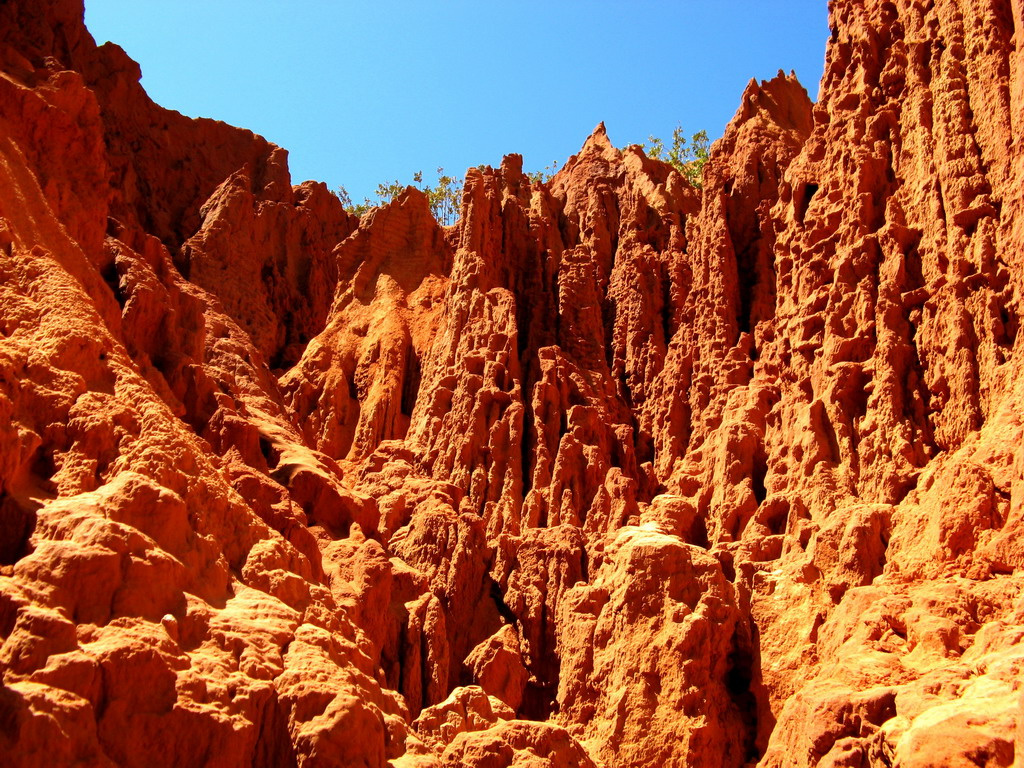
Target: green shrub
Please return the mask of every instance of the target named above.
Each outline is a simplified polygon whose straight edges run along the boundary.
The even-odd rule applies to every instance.
[[[694,133],[688,142],[681,125],[677,125],[673,131],[671,144],[666,152],[664,140],[649,135],[650,146],[642,143],[641,147],[649,157],[667,162],[677,169],[691,185],[699,189],[702,188],[702,175],[709,153],[710,142],[707,132],[703,130]]]
[[[427,196],[432,213],[439,223],[446,226],[454,223],[458,219],[463,183],[463,178],[445,175],[443,167],[438,167],[437,172],[437,182],[433,185],[424,184],[422,170],[413,174],[413,184]],[[355,204],[344,186],[339,186],[335,191],[345,210],[351,214],[361,216],[373,208],[390,203],[408,187],[396,180],[391,182],[378,184],[374,199],[367,197],[360,203]]]

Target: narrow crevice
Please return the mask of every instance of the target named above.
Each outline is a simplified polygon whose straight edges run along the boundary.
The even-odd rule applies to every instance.
[[[666,355],[675,330],[673,326],[672,283],[671,276],[667,274],[667,269],[663,267],[663,273],[661,277],[662,294],[661,298],[662,302],[660,316]]]
[[[255,768],[295,768],[298,763],[288,728],[288,718],[275,690],[273,691],[259,721],[259,728],[251,764]]]
[[[806,214],[811,201],[819,188],[817,184],[808,182],[802,185],[798,186],[794,199],[795,212],[797,220],[801,226],[805,223]]]
[[[262,454],[267,465],[268,471],[273,471],[278,465],[280,457],[279,452],[274,445],[271,440],[260,434],[259,441],[259,447]]]
[[[660,252],[665,250],[668,246],[670,238],[670,229],[664,218],[654,209],[648,205],[645,205],[646,221],[646,225],[643,230],[651,247]]]
[[[400,408],[402,416],[411,417],[419,394],[421,379],[421,364],[415,350],[411,348],[407,352],[405,369],[402,380],[401,403]]]
[[[730,698],[737,710],[744,727],[740,736],[742,740],[745,759],[749,762],[756,762],[760,756],[756,746],[757,722],[757,701],[751,689],[753,677],[753,661],[750,652],[739,647],[735,647],[729,657],[729,667],[725,677],[725,686]]]
[[[394,690],[402,693],[411,712],[415,711],[419,703],[410,701],[406,694],[409,670],[406,662],[411,656],[407,630],[410,619],[409,613],[405,611],[402,617],[402,630],[397,633],[396,645],[394,658],[389,657],[385,649],[382,649],[381,664],[388,686]]]
[[[101,271],[101,277],[108,286],[121,309],[123,310],[127,302],[127,297],[121,287],[120,282],[120,275],[117,269],[115,261],[111,260]]]
[[[615,300],[605,294],[601,299],[602,322],[604,355],[609,371],[615,372],[615,324],[617,309]]]
[[[532,463],[534,456],[534,449],[538,441],[538,437],[535,433],[536,428],[534,411],[531,403],[527,396],[527,376],[524,375],[523,384],[523,406],[522,410],[523,416],[520,447],[521,453],[521,479],[522,497],[521,501],[525,501],[527,494],[533,489],[533,470]]]
[[[759,727],[769,728],[772,723],[761,723],[761,712],[767,712],[770,720],[770,709],[766,700],[766,693],[760,679],[760,653],[757,627],[752,620],[739,624],[733,639],[733,646],[728,657],[728,666],[724,681],[726,690],[740,721],[741,729],[736,735],[742,746],[742,753],[746,762],[752,765],[762,757],[759,747]]]
[[[556,708],[554,697],[557,686],[553,686],[549,683],[531,679],[524,688],[523,700],[518,713],[518,717],[525,720],[542,721],[548,720]]]
[[[1014,311],[1008,304],[1004,303],[999,309],[999,317],[1003,331],[1003,338],[1001,342],[1005,347],[1012,350],[1014,346],[1019,326],[1019,321]]]
[[[767,457],[762,446],[754,454],[751,475],[751,481],[752,489],[757,505],[760,506],[765,500],[767,496],[767,491],[765,485],[765,480],[767,473]]]
[[[35,529],[37,521],[36,510],[17,500],[3,490],[0,494],[0,566],[13,565],[32,552],[30,538]]]
[[[737,254],[737,285],[738,291],[737,328],[739,333],[749,333],[752,328],[752,310],[753,300],[757,286],[757,268],[751,253],[756,253],[757,245],[757,238]]]
[[[785,533],[788,528],[791,507],[788,499],[776,496],[770,503],[763,506],[758,515],[759,520],[768,530],[770,535],[780,535]]]
[[[710,542],[705,518],[701,514],[695,515],[688,535],[687,542],[706,550],[710,548]]]
[[[518,715],[523,719],[542,721],[550,719],[557,711],[557,695],[560,673],[560,660],[555,651],[555,643],[553,618],[549,613],[547,602],[541,603],[541,610],[539,619],[540,633],[540,646],[533,662],[530,666],[531,677],[525,688],[522,703]]]
[[[508,624],[517,625],[518,621],[517,617],[509,607],[505,601],[499,584],[492,579],[487,579],[490,582],[489,589],[490,596],[495,603],[495,607],[498,613]]]

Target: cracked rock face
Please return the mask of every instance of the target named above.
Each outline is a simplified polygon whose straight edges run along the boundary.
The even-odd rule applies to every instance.
[[[532,766],[1015,766],[1024,761],[1024,351],[1018,333],[1024,277],[1024,76],[1016,33],[1024,18],[1010,0],[833,0],[825,72],[816,104],[791,75],[749,85],[696,190],[668,165],[611,144],[602,124],[550,182],[529,181],[517,156],[467,174],[459,223],[442,228],[416,189],[356,220],[321,183],[291,184],[285,152],[247,131],[162,110],[140,89],[138,66],[113,44],[97,47],[83,26],[81,2],[10,0],[0,6],[0,761],[12,766]]]

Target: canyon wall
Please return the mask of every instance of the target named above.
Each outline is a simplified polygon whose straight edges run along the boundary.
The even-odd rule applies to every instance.
[[[112,43],[97,47],[83,25],[81,1],[0,3],[0,754],[9,766],[607,766],[1019,766],[1024,764],[1024,354],[1018,334],[1024,278],[1024,62],[1017,48],[1024,15],[1018,0],[832,0],[824,79],[815,104],[792,75],[748,85],[695,190],[670,166],[610,143],[602,124],[550,182],[530,181],[518,156],[467,174],[459,222],[442,228],[415,188],[357,220],[321,183],[291,184],[285,151],[246,131],[160,109],[141,90],[139,67]]]

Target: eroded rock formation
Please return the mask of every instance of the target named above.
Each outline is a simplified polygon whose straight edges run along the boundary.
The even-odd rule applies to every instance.
[[[0,754],[9,766],[890,766],[1019,765],[1024,758],[1024,530],[1024,355],[1018,335],[1024,274],[1024,73],[1018,48],[1022,9],[1008,0],[835,0],[818,103],[790,75],[750,85],[705,170],[702,191],[636,147],[614,148],[601,125],[549,183],[530,182],[517,156],[467,175],[459,223],[441,228],[415,189],[357,221],[321,183],[291,184],[284,151],[246,131],[165,111],[145,96],[138,67],[115,45],[96,46],[83,26],[80,1],[0,3]]]

